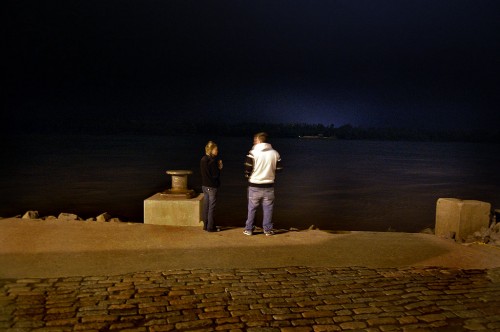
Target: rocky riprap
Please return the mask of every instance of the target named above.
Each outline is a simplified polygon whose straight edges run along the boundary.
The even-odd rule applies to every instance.
[[[105,212],[95,217],[84,219],[75,214],[71,213],[61,213],[57,216],[48,216],[40,217],[38,211],[27,211],[23,216],[17,216],[23,219],[29,219],[46,220],[69,221],[79,221],[110,222],[123,222],[118,217],[112,217],[109,213]]]
[[[476,242],[493,245],[500,246],[500,223],[496,222],[492,222],[489,228],[484,227],[479,230],[475,232],[467,238],[466,243]]]

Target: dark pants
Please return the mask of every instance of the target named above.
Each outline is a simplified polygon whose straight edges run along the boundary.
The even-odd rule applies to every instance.
[[[204,224],[204,230],[209,231],[215,231],[216,229],[214,219],[215,210],[217,198],[217,188],[202,186],[203,194],[204,192],[203,212],[202,216]]]

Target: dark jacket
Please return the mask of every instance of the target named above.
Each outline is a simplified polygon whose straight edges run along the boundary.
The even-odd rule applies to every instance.
[[[216,158],[212,158],[211,156],[206,155],[201,158],[200,164],[200,168],[202,179],[202,186],[216,188],[220,186],[220,170],[218,166],[218,161]]]

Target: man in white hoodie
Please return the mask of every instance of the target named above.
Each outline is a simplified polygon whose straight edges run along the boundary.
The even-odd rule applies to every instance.
[[[274,235],[273,228],[272,218],[274,203],[274,183],[276,172],[282,170],[280,154],[272,148],[271,144],[267,143],[267,133],[259,133],[254,136],[254,145],[252,149],[246,157],[245,166],[245,175],[248,179],[249,183],[248,192],[248,216],[246,222],[244,233],[246,235],[253,235],[255,214],[258,207],[262,204],[263,214],[263,229],[266,236]]]

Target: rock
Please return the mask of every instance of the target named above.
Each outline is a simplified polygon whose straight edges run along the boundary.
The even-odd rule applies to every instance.
[[[310,225],[308,229],[309,230],[315,230],[316,228],[316,226],[314,225]]]
[[[500,209],[496,209],[493,211],[493,215],[492,217],[495,222],[500,223]]]
[[[499,246],[500,244],[500,234],[498,233],[492,233],[490,237],[490,241],[489,244],[494,245],[495,245]]]
[[[39,215],[38,211],[27,211],[22,217],[22,219],[39,219]]]
[[[484,227],[477,231],[467,237],[466,242],[470,243],[475,242],[483,243],[488,244],[497,244],[500,240],[500,233],[496,231],[496,226],[498,225],[493,224],[488,228]]]
[[[56,220],[57,218],[57,217],[50,215],[52,216],[47,216],[42,219],[46,220]]]
[[[79,218],[76,214],[68,213],[60,213],[57,219],[61,221],[68,221],[79,220]]]
[[[433,229],[431,228],[427,228],[423,229],[420,233],[427,234],[433,234],[435,233]]]
[[[91,222],[96,221],[96,219],[94,218],[88,218],[84,221]]]
[[[122,221],[118,218],[113,218],[109,219],[109,222],[120,222]]]
[[[299,229],[297,228],[292,227],[288,230],[291,231],[299,231]]]
[[[106,212],[105,212],[100,215],[96,217],[96,221],[99,222],[106,222],[111,219],[111,216]]]

